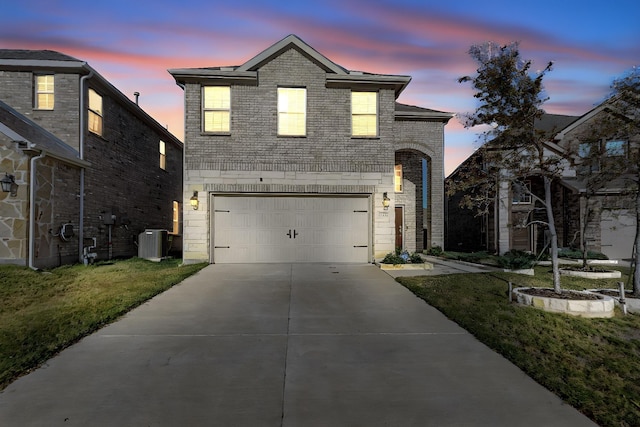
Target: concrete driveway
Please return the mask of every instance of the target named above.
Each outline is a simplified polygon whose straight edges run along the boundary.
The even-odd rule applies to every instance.
[[[469,426],[589,426],[594,424],[452,322],[397,283],[374,265],[212,265],[61,353],[34,372],[16,381],[0,394],[0,425],[5,426]]]

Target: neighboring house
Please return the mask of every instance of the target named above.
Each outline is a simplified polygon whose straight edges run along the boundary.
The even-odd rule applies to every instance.
[[[502,182],[498,187],[498,194],[493,205],[489,206],[483,214],[458,206],[463,194],[459,192],[447,196],[447,220],[445,249],[469,252],[483,250],[501,254],[513,249],[539,253],[547,248],[548,238],[545,234],[546,227],[539,222],[547,220],[545,211],[535,204],[530,194],[514,191],[508,183]],[[582,116],[545,115],[537,127],[553,133],[554,137],[546,146],[550,151],[567,158],[561,179],[555,180],[552,187],[554,215],[559,247],[582,249],[581,235],[586,217],[587,201],[587,173],[597,173],[597,163],[588,170],[581,164],[579,147],[595,133],[600,133],[595,127],[609,105],[605,102]],[[623,193],[630,189],[630,180],[621,177],[606,183],[590,197],[589,206],[594,211],[586,224],[587,250],[602,252],[612,259],[631,259],[636,223],[633,199]],[[627,158],[640,147],[640,135],[603,137],[599,142],[601,156]],[[482,164],[482,155],[480,149],[462,163],[446,180],[445,186],[449,186],[455,180],[459,180],[473,164]],[[544,192],[540,178],[533,176],[527,182],[534,194],[542,198]],[[605,163],[608,159],[601,157],[600,162]]]
[[[85,62],[54,51],[0,50],[0,178],[12,183],[13,191],[0,193],[0,263],[11,263],[43,268],[64,264],[138,255],[136,237],[146,229],[164,229],[177,236],[180,232],[180,220],[182,185],[182,143],[106,80]]]
[[[588,249],[602,252],[611,259],[628,259],[632,258],[636,225],[635,199],[638,189],[638,164],[640,145],[640,134],[637,128],[633,134],[628,134],[618,121],[611,124],[611,111],[615,110],[615,97],[600,104],[563,129],[556,137],[556,143],[574,153],[575,158],[573,172],[563,181],[580,194],[579,210],[582,222],[586,216],[584,212],[588,209],[591,213],[585,232]],[[590,161],[580,157],[588,155],[590,150],[597,150],[598,154],[594,160]],[[618,165],[624,165],[620,175],[611,176],[609,168],[617,169]]]
[[[540,205],[536,205],[531,194],[525,191],[513,191],[510,184],[505,181],[496,185],[496,192],[486,199],[494,202],[487,204],[481,214],[476,210],[459,206],[464,192],[448,194],[446,204],[446,231],[445,250],[466,252],[483,251],[502,254],[510,250],[519,250],[538,253],[544,250],[549,242],[545,226],[535,221],[546,221],[546,214]],[[579,228],[579,200],[574,188],[562,180],[552,182],[554,215],[559,246],[579,245],[580,239],[575,237]],[[477,165],[483,165],[482,150],[477,150],[457,167],[445,180],[445,187],[449,188],[454,181],[462,180],[468,170],[478,170]],[[579,117],[560,115],[546,114],[536,124],[536,130],[554,133],[575,121]],[[544,195],[542,180],[538,177],[532,176],[527,181],[527,185],[533,194],[543,199]],[[556,154],[562,153],[562,148],[551,142],[546,145],[548,150]],[[570,177],[575,173],[568,169],[565,174]]]
[[[294,35],[289,35],[240,66],[168,70],[185,92],[185,203],[183,257],[185,262],[241,263],[247,262],[372,262],[399,247],[411,252],[443,243],[444,232],[443,151],[445,125],[453,114],[396,103],[396,99],[411,81],[409,76],[374,74],[348,70],[332,62]]]

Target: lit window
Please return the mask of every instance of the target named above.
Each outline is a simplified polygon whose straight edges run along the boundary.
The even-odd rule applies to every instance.
[[[302,88],[278,88],[278,135],[287,136],[306,136],[306,89]]]
[[[396,193],[400,193],[403,192],[403,186],[402,188],[403,180],[403,174],[402,165],[395,165],[394,170],[394,189]]]
[[[378,134],[377,92],[351,92],[352,108],[352,136],[361,137],[376,137]]]
[[[159,153],[160,157],[159,164],[160,168],[164,170],[166,169],[166,146],[164,141],[160,141],[159,144]]]
[[[180,211],[179,206],[179,202],[175,201],[173,201],[173,206],[172,227],[172,234],[179,234],[179,215]]]
[[[626,141],[618,140],[614,140],[610,141],[605,141],[605,155],[612,157],[626,156]]]
[[[512,190],[513,196],[512,200],[513,204],[529,204],[532,202],[531,189],[531,182],[527,180],[526,184],[515,182],[512,185]]]
[[[230,86],[205,86],[203,89],[203,132],[210,132],[226,133],[230,132]]]
[[[43,110],[54,110],[54,75],[38,75],[35,79],[35,108]]]
[[[102,97],[96,92],[92,89],[89,89],[88,126],[89,131],[102,136],[103,130],[103,112]]]

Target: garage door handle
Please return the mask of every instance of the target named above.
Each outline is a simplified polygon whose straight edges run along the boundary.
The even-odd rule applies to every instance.
[[[294,230],[294,233],[293,238],[295,239],[298,234],[296,230]]]
[[[369,246],[367,245],[355,245],[352,247],[357,248],[366,248]]]
[[[289,230],[287,234],[289,237],[290,239],[292,237],[291,232],[291,230]]]

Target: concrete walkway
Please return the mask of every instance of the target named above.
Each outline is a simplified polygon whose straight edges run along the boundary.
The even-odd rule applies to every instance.
[[[593,426],[590,421],[448,319],[395,282],[389,275],[372,265],[212,265],[53,358],[40,369],[14,382],[0,394],[0,426],[290,426],[294,427],[333,426]]]

